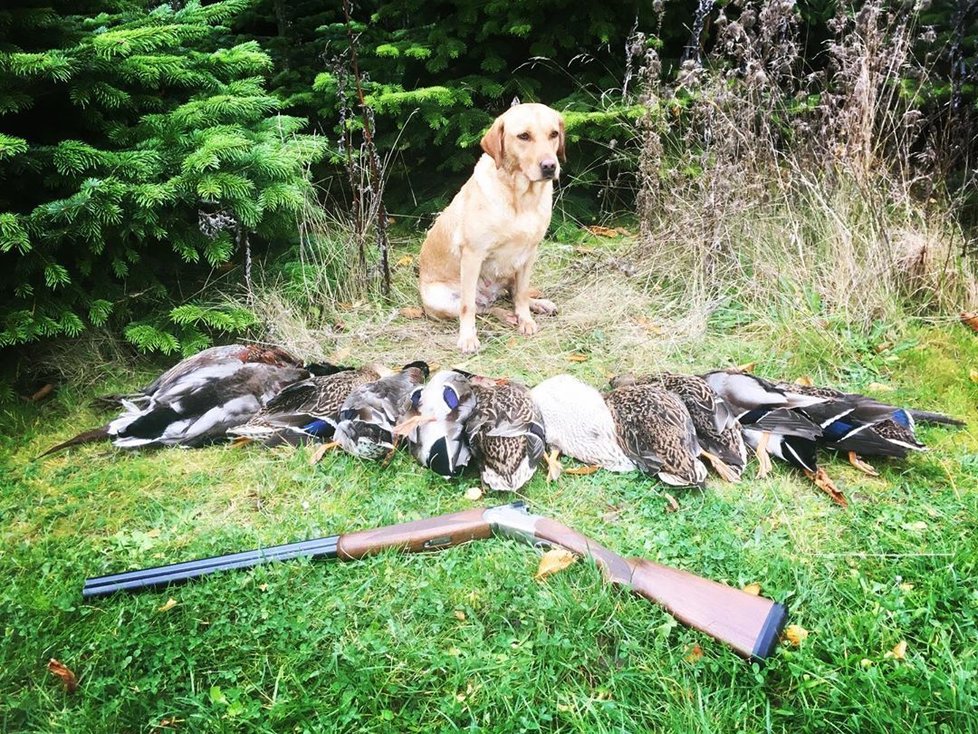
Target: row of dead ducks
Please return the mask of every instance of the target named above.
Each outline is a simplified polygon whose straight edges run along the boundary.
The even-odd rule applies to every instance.
[[[846,499],[817,463],[819,447],[847,453],[852,464],[865,472],[875,471],[859,457],[902,457],[925,448],[914,433],[915,420],[956,426],[962,422],[941,414],[908,409],[824,387],[769,381],[741,371],[715,371],[699,376],[667,373],[616,376],[605,394],[570,375],[555,375],[531,389],[513,380],[479,376],[458,370],[444,370],[431,375],[425,362],[413,362],[395,372],[378,365],[350,368],[327,365],[305,365],[280,347],[233,345],[210,348],[177,364],[136,394],[109,397],[123,406],[123,413],[102,427],[84,432],[44,453],[104,438],[125,449],[157,445],[199,446],[231,438],[237,443],[296,444],[320,441],[366,459],[385,461],[403,441],[419,463],[446,477],[457,476],[469,463],[477,465],[483,482],[492,490],[515,491],[525,484],[545,459],[551,476],[559,473],[558,454],[570,456],[589,466],[619,472],[637,470],[675,486],[704,486],[708,463],[724,481],[739,481],[746,465],[748,446],[758,456],[760,477],[769,472],[771,455],[799,469],[842,505]]]

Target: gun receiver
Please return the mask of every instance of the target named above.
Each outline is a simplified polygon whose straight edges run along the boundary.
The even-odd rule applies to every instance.
[[[609,583],[622,586],[664,607],[682,623],[699,630],[730,646],[736,653],[753,660],[762,660],[772,654],[788,615],[781,604],[696,575],[639,558],[626,559],[554,520],[528,512],[522,501],[486,509],[475,509],[391,526],[163,566],[87,579],[82,592],[85,598],[100,596],[123,590],[132,591],[163,586],[220,571],[247,567],[304,556],[354,560],[389,549],[417,552],[439,550],[496,534],[512,537],[535,546],[559,546],[581,556],[593,558]]]

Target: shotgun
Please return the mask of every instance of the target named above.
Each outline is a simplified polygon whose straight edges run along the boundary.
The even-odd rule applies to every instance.
[[[726,644],[743,657],[759,662],[773,653],[788,614],[782,604],[676,569],[662,566],[641,558],[623,558],[575,531],[551,519],[528,512],[522,501],[485,509],[474,509],[380,528],[88,579],[82,593],[87,599],[123,590],[130,591],[163,586],[219,571],[242,568],[304,556],[354,560],[389,549],[417,552],[438,550],[496,535],[508,536],[536,546],[562,547],[577,555],[593,558],[608,582],[624,587],[662,606],[678,620]]]

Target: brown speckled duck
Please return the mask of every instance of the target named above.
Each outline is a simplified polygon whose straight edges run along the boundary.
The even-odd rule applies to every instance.
[[[628,385],[614,389],[604,397],[615,424],[618,441],[627,456],[643,472],[657,476],[662,482],[675,486],[704,486],[707,474],[706,466],[698,459],[701,450],[689,411],[681,400],[670,392],[652,385]]]
[[[543,419],[527,388],[517,382],[473,376],[469,380],[476,398],[476,405],[465,425],[466,434],[474,456],[478,463],[482,480],[488,487],[496,491],[516,491],[528,482],[542,458],[545,447],[545,431]]]
[[[740,480],[746,463],[747,456],[741,426],[732,410],[704,379],[698,376],[664,372],[638,376],[626,374],[613,378],[610,383],[612,388],[635,384],[658,386],[674,394],[681,399],[689,411],[701,450],[701,457],[709,461],[719,475],[727,481],[736,482]]]

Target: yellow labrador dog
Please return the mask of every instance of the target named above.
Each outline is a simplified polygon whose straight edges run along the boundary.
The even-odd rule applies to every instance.
[[[557,309],[551,301],[532,298],[529,282],[539,245],[551,221],[553,184],[560,174],[560,160],[564,160],[565,140],[563,119],[556,111],[542,104],[516,104],[496,119],[480,143],[484,153],[470,178],[429,230],[420,255],[420,290],[425,312],[432,318],[460,318],[458,346],[463,352],[476,352],[480,345],[475,326],[475,314],[487,312],[504,290],[511,292],[515,313],[505,316],[524,335],[532,335],[539,329],[530,312],[553,313]]]

